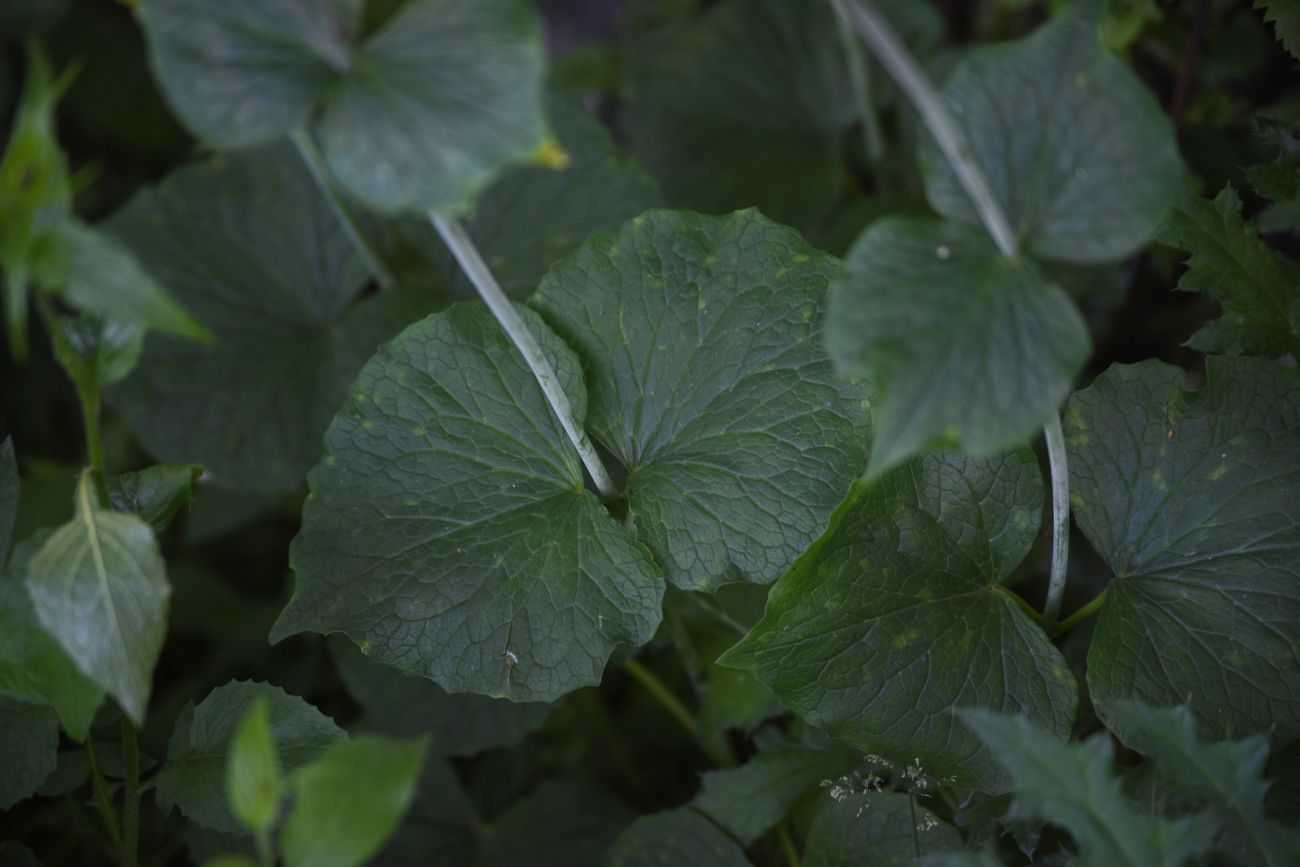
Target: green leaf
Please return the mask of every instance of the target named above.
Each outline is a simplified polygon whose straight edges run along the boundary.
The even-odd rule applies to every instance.
[[[215,4],[201,0],[144,0],[139,5],[140,20],[148,38],[155,75],[175,113],[197,135],[220,149],[232,150],[262,143],[284,134],[303,123],[325,89],[334,85],[352,62],[349,36],[356,31],[355,4],[334,0],[228,0]]]
[[[103,510],[95,503],[88,470],[78,484],[76,517],[52,533],[28,563],[24,580],[41,626],[53,636],[85,675],[117,700],[132,720],[141,724],[148,703],[151,677],[166,631],[170,587],[154,535],[149,525],[134,516]]]
[[[631,151],[661,183],[671,205],[719,214],[754,205],[777,221],[805,228],[825,217],[850,183],[843,136],[856,119],[857,109],[830,4],[813,0],[732,0],[717,5],[700,18],[687,18],[645,40],[632,52],[625,115]]]
[[[41,863],[27,847],[15,842],[0,843],[0,867],[42,867]]]
[[[1068,829],[1081,849],[1080,867],[1175,867],[1206,851],[1218,832],[1219,823],[1206,813],[1170,821],[1148,815],[1124,797],[1120,783],[1111,770],[1114,751],[1109,735],[1101,733],[1080,744],[1071,744],[1039,728],[1022,716],[1005,716],[976,709],[961,712],[962,720],[985,742],[1014,778],[1016,795],[1011,814],[1012,818],[1038,818]]]
[[[201,466],[190,464],[163,464],[119,475],[108,482],[109,498],[114,508],[119,511],[135,513],[149,523],[156,532],[162,532],[181,508],[189,505],[192,495],[192,486],[204,470]]]
[[[632,823],[620,836],[610,850],[606,862],[609,867],[655,867],[659,865],[680,864],[695,867],[751,867],[741,847],[724,832],[702,815],[687,807],[682,808],[642,817]]]
[[[1254,8],[1263,10],[1265,20],[1272,24],[1277,39],[1293,57],[1300,58],[1300,7],[1292,0],[1254,0]]]
[[[346,740],[346,734],[312,705],[269,684],[244,681],[233,681],[212,691],[200,704],[186,709],[177,721],[169,743],[168,763],[158,777],[157,803],[165,814],[177,806],[186,817],[208,828],[232,834],[245,833],[245,828],[232,812],[226,794],[229,754],[235,749],[241,722],[259,701],[268,704],[272,740],[280,764],[289,772],[312,763],[333,744]]]
[[[412,798],[427,746],[425,739],[397,740],[370,736],[331,746],[319,759],[294,774],[295,802],[282,834],[281,845],[287,867],[351,867],[365,863],[397,827]]]
[[[136,367],[143,345],[144,331],[140,326],[117,320],[103,320],[87,315],[72,317],[55,315],[48,324],[53,353],[80,393],[92,401],[97,400],[102,387],[124,379]]]
[[[644,644],[660,621],[663,581],[650,556],[584,487],[579,459],[522,357],[484,306],[465,302],[411,326],[367,364],[325,439],[326,457],[311,473],[301,532],[290,549],[296,592],[272,631],[273,642],[300,631],[344,632],[374,659],[434,680],[450,692],[469,691],[521,701],[549,701],[579,686],[598,683],[605,662],[616,643]],[[535,313],[519,309],[551,360],[578,418],[586,413],[580,363]]]
[[[1220,301],[1224,316],[1200,328],[1187,344],[1205,353],[1248,354],[1274,357],[1290,353],[1300,359],[1300,268],[1268,248],[1241,215],[1241,200],[1229,185],[1211,202],[1190,193],[1170,215],[1159,237],[1162,242],[1191,254],[1177,288],[1183,291],[1198,292]]]
[[[285,787],[271,724],[270,704],[266,696],[259,696],[239,722],[231,739],[226,767],[226,792],[231,812],[248,828],[258,834],[266,834],[275,822],[285,791]]]
[[[216,859],[205,862],[203,867],[259,867],[258,862],[255,860],[246,856],[223,856]]]
[[[84,741],[103,696],[102,690],[84,675],[56,640],[40,626],[33,605],[23,581],[30,559],[49,537],[50,531],[39,531],[15,547],[9,566],[0,576],[0,692],[36,704],[54,707],[64,728],[75,740]]]
[[[550,710],[550,705],[529,702],[519,703],[468,693],[448,693],[427,678],[408,675],[369,658],[351,642],[340,636],[332,636],[329,643],[331,654],[346,688],[365,711],[365,719],[384,733],[399,736],[431,735],[430,754],[440,756],[468,756],[496,747],[511,746],[543,722]]]
[[[485,835],[476,832],[485,826],[474,805],[462,788],[451,766],[440,758],[430,757],[425,763],[417,784],[415,795],[400,825],[371,863],[375,867],[459,867],[470,864],[480,867],[477,862],[477,849]]]
[[[1015,42],[975,49],[959,65],[943,89],[942,97],[964,131],[974,156],[984,171],[1027,252],[1046,259],[1084,263],[1120,260],[1144,243],[1179,193],[1181,168],[1172,128],[1159,102],[1125,64],[1105,48],[1089,3],[1076,3],[1028,37]],[[926,139],[921,162],[929,201],[941,214],[979,225],[979,219],[955,173],[932,140]]]
[[[58,721],[53,711],[47,708],[0,695],[0,769],[0,810],[6,810],[34,793],[55,768],[58,742]]]
[[[820,789],[822,782],[838,778],[862,762],[861,754],[827,739],[825,743],[813,744],[780,742],[762,750],[742,767],[706,772],[702,778],[700,791],[689,805],[707,816],[746,846],[780,822],[795,805]]]
[[[1026,713],[1064,737],[1071,730],[1077,703],[1076,685],[1064,658],[1001,585],[1025,556],[1038,532],[1042,510],[1042,483],[1035,457],[1026,450],[998,458],[982,459],[938,453],[902,466],[874,483],[858,482],[822,537],[773,588],[763,621],[719,661],[756,672],[795,712],[836,738],[899,764],[917,761],[929,776],[993,792],[1005,788],[1005,778],[979,741],[953,721],[953,707],[973,706]]]
[[[214,336],[207,328],[192,318],[144,269],[134,255],[111,235],[69,219],[56,227],[45,240],[40,250],[40,257],[33,265],[33,277],[42,287],[55,292],[70,305],[92,315],[209,343]]]
[[[10,135],[0,162],[0,269],[5,277],[4,294],[9,346],[15,358],[22,359],[27,354],[28,272],[37,248],[51,230],[67,217],[71,209],[72,191],[66,158],[59,146],[55,131],[55,113],[58,101],[71,82],[71,74],[66,72],[55,79],[44,52],[34,45],[29,52],[23,92],[12,122]]]
[[[718,218],[658,210],[631,221],[613,236],[598,235],[548,273],[532,302],[581,357],[590,388],[589,432],[626,467],[630,519],[673,583],[685,589],[712,589],[729,582],[769,583],[782,573],[818,534],[844,494],[847,481],[862,471],[867,434],[866,390],[835,378],[819,337],[826,289],[835,261],[809,247],[796,233],[749,211]]]
[[[1300,832],[1269,820],[1265,814],[1265,796],[1269,786],[1263,776],[1269,753],[1267,737],[1256,736],[1237,741],[1210,743],[1200,740],[1192,714],[1182,707],[1159,709],[1135,702],[1115,701],[1108,710],[1109,721],[1127,745],[1156,763],[1162,791],[1172,790],[1214,805],[1225,814],[1225,848],[1236,863],[1274,867],[1300,863]]]
[[[880,474],[911,456],[941,445],[983,455],[1026,443],[1069,395],[1074,378],[1091,352],[1086,323],[1065,291],[1045,278],[1031,261],[1004,259],[982,229],[925,218],[889,217],[874,222],[853,246],[840,275],[831,285],[826,321],[826,343],[840,370],[869,378],[876,389],[871,474]]]
[[[296,491],[320,451],[320,437],[360,367],[380,343],[429,309],[434,299],[409,291],[387,292],[353,303],[364,284],[365,274],[341,226],[295,154],[286,146],[215,159],[178,169],[157,187],[139,194],[107,224],[138,255],[148,270],[217,335],[213,346],[153,336],[137,371],[107,394],[110,402],[122,413],[145,448],[162,461],[203,464],[216,484],[247,491],[278,492]]]
[[[913,867],[921,858],[962,848],[962,841],[955,828],[939,819],[912,796],[900,793],[872,791],[830,800],[819,812],[809,831],[803,861],[805,867],[835,867],[855,863],[868,863],[875,867]]]
[[[1296,596],[1294,551],[1300,543],[1300,373],[1256,359],[1208,358],[1207,381],[1198,391],[1184,391],[1184,371],[1157,361],[1114,366],[1071,399],[1065,422],[1072,504],[1078,526],[1117,575],[1107,590],[1087,662],[1091,696],[1104,718],[1115,699],[1133,699],[1157,706],[1186,703],[1210,736],[1234,738],[1271,731],[1280,745],[1300,736],[1300,596]]]
[[[20,482],[13,444],[11,437],[6,437],[0,444],[0,571],[3,571],[10,552],[13,530],[18,511]]]
[[[1300,195],[1300,120],[1288,121],[1267,116],[1257,116],[1255,120],[1256,128],[1256,137],[1277,151],[1278,155],[1273,161],[1248,167],[1243,170],[1251,186],[1262,196],[1277,204],[1292,202]],[[1300,25],[1300,12],[1296,21]]]
[[[224,149],[266,143],[304,124],[314,109],[320,112],[314,124],[326,162],[342,188],[368,205],[385,212],[462,206],[504,165],[533,159],[545,140],[541,96],[544,56],[537,19],[522,0],[417,0],[407,4],[378,31],[359,44],[354,41],[356,3],[240,0],[217,8],[200,0],[144,0],[142,16],[163,91],[182,120],[206,140]]]

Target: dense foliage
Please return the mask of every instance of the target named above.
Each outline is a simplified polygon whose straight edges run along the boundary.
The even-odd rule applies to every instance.
[[[706,0],[7,0],[0,12],[0,290],[0,865],[453,865],[1108,867],[1300,864],[1300,214],[1300,14],[1291,2]]]

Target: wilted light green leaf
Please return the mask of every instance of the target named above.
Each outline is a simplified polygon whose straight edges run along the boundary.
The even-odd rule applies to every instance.
[[[270,704],[266,696],[260,696],[252,704],[238,724],[231,739],[226,766],[226,790],[231,812],[248,828],[257,833],[266,833],[275,822],[285,789],[276,744],[272,733]]]
[[[1183,390],[1184,371],[1156,361],[1114,366],[1071,399],[1065,420],[1073,511],[1079,527],[1115,572],[1099,617],[1087,664],[1091,696],[1104,717],[1115,699],[1139,700],[1156,706],[1186,703],[1210,736],[1234,738],[1271,731],[1279,744],[1300,736],[1300,596],[1296,592],[1295,552],[1300,536],[1300,373],[1261,360],[1212,358],[1207,361],[1207,383],[1195,392]]]
[[[951,708],[973,706],[1027,713],[1063,737],[1070,732],[1077,704],[1076,686],[1064,657],[1000,586],[1027,553],[1040,527],[1043,494],[1040,473],[1032,453],[1024,451],[998,458],[980,459],[938,453],[903,466],[873,483],[859,482],[831,520],[830,528],[773,588],[763,621],[719,661],[756,672],[796,713],[839,739],[901,765],[917,761],[928,776],[995,792],[1005,788],[1006,778],[976,738],[958,726]]]
[[[287,867],[353,867],[367,861],[398,826],[412,798],[428,745],[425,739],[398,740],[369,736],[332,746],[317,760],[296,772],[293,779],[295,801],[282,834],[281,845]]]
[[[550,700],[579,686],[598,682],[607,657],[617,643],[644,644],[661,618],[663,580],[649,553],[585,490],[578,457],[519,352],[484,307],[466,302],[415,324],[382,349],[360,374],[351,396],[325,435],[326,458],[311,472],[302,530],[291,551],[296,593],[272,631],[273,641],[304,630],[345,632],[371,656],[405,671],[429,677],[450,691],[472,691],[519,701]],[[578,418],[587,410],[581,367],[573,354],[530,310],[520,312],[550,357]]]
[[[32,276],[43,288],[55,292],[71,306],[95,316],[206,342],[211,341],[212,333],[178,305],[141,265],[134,255],[109,234],[69,219],[53,229],[40,248],[40,258],[33,263]]]
[[[150,692],[150,681],[165,635],[170,587],[152,528],[138,517],[104,510],[97,505],[87,470],[78,485],[75,518],[52,533],[27,564],[24,579],[40,625],[55,638],[83,673],[117,700],[137,725],[143,720]]]
[[[1146,241],[1178,194],[1182,170],[1171,125],[1156,98],[1125,64],[1105,48],[1090,3],[1076,3],[1028,37],[1015,42],[975,49],[961,62],[943,89],[943,98],[963,130],[975,155],[1028,253],[1047,259],[1084,263],[1122,259]],[[921,159],[930,203],[942,214],[979,225],[979,219],[955,173],[932,140],[927,140]]]
[[[140,193],[106,224],[138,256],[148,270],[217,335],[214,345],[206,346],[156,335],[150,338],[136,373],[107,393],[147,450],[166,462],[203,464],[216,484],[248,491],[282,492],[297,490],[320,451],[320,437],[360,367],[379,344],[432,307],[436,299],[422,292],[395,290],[354,302],[366,277],[344,232],[295,154],[285,146],[215,159],[179,169],[154,188]]]
[[[632,53],[625,115],[631,151],[662,184],[670,205],[717,213],[753,206],[775,219],[804,229],[825,217],[849,184],[849,167],[845,155],[845,134],[856,118],[857,107],[830,4],[819,0],[732,0],[717,5],[699,18],[686,18],[643,41]]]
[[[695,867],[751,867],[740,845],[703,815],[687,807],[641,817],[635,821],[623,832],[610,850],[607,860],[608,867],[655,867],[659,865],[691,865]]]
[[[819,337],[827,285],[834,272],[835,260],[810,248],[796,233],[749,211],[718,218],[658,210],[631,221],[613,236],[597,235],[550,271],[531,302],[580,357],[591,389],[587,428],[626,468],[630,519],[673,583],[686,589],[712,589],[729,582],[771,583],[814,540],[864,463],[868,415],[865,389],[836,379]]]
[[[65,72],[55,80],[44,52],[34,46],[29,52],[23,93],[10,128],[9,138],[0,161],[0,269],[4,275],[5,313],[10,349],[16,358],[24,358],[27,346],[28,288],[30,261],[38,245],[70,213],[72,192],[66,158],[59,146],[54,127],[56,105],[71,81],[71,73]]]
[[[1027,260],[1005,260],[981,228],[925,218],[887,217],[872,224],[856,242],[831,290],[826,317],[826,340],[832,356],[843,371],[868,377],[875,388],[871,472],[878,475],[911,456],[941,445],[983,455],[1026,443],[1063,402],[1091,349],[1086,325],[1069,296]]]
[[[1013,818],[1039,818],[1067,828],[1081,848],[1080,867],[1177,867],[1207,850],[1218,832],[1219,823],[1206,813],[1170,821],[1148,815],[1124,797],[1120,783],[1111,770],[1114,751],[1109,735],[1103,732],[1082,743],[1071,744],[1031,723],[1027,718],[974,710],[962,711],[962,720],[983,740],[1014,778]]]
[[[874,867],[913,867],[919,860],[938,853],[961,849],[962,841],[955,828],[939,819],[925,807],[925,800],[896,792],[865,792],[827,800],[809,830],[803,860],[805,867],[836,867],[856,863],[870,864]]]
[[[84,740],[103,697],[103,691],[84,675],[56,640],[41,627],[23,581],[29,560],[49,537],[50,531],[42,530],[15,546],[9,567],[0,574],[0,692],[29,702],[53,706],[67,734],[79,741]]]
[[[0,695],[0,770],[0,810],[6,810],[34,793],[54,769],[56,762],[58,739],[58,719],[51,709]]]
[[[178,510],[190,504],[193,484],[202,472],[202,467],[190,464],[161,464],[122,474],[110,480],[108,484],[109,499],[117,511],[134,512],[149,523],[159,533],[168,526]]]
[[[502,166],[535,158],[544,140],[541,94],[544,57],[536,16],[522,0],[416,0],[403,6],[380,30],[357,43],[356,4],[330,0],[243,0],[215,5],[200,0],[144,0],[141,14],[162,88],[175,110],[200,136],[224,149],[266,143],[306,123],[315,108],[320,111],[313,123],[326,162],[343,188],[370,206],[383,211],[418,210],[464,205]]]
[[[1269,867],[1280,867],[1300,863],[1300,832],[1269,820],[1265,812],[1265,796],[1270,784],[1263,777],[1269,754],[1268,738],[1258,735],[1237,741],[1205,742],[1198,737],[1194,716],[1183,707],[1157,709],[1137,702],[1114,701],[1108,709],[1109,722],[1127,745],[1155,762],[1162,791],[1174,791],[1220,808],[1225,818],[1226,834],[1222,846],[1236,863]]]
[[[169,743],[167,764],[158,777],[157,801],[164,814],[177,806],[186,817],[204,826],[230,834],[246,833],[239,820],[232,814],[226,793],[229,755],[235,744],[239,724],[259,701],[266,702],[271,722],[271,736],[279,763],[289,772],[315,761],[329,746],[347,739],[345,733],[312,705],[269,684],[234,680],[212,691],[199,705],[190,707],[178,718]]]
[[[1217,300],[1224,307],[1222,316],[1199,329],[1187,343],[1201,352],[1277,356],[1289,353],[1300,359],[1300,268],[1268,248],[1241,215],[1241,201],[1229,185],[1211,202],[1189,194],[1170,215],[1160,235],[1161,242],[1191,253],[1177,289],[1202,293]]]
[[[543,721],[550,710],[550,705],[533,702],[520,703],[469,693],[449,693],[427,678],[409,675],[369,658],[350,641],[341,636],[332,636],[328,644],[345,687],[365,711],[365,720],[385,733],[400,736],[431,735],[430,754],[440,756],[466,756],[496,747],[511,746]]]

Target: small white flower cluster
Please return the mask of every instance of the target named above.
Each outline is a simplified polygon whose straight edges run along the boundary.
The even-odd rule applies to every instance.
[[[821,782],[821,787],[827,789],[832,799],[839,802],[856,795],[885,790],[887,780],[876,771],[887,772],[895,770],[895,763],[875,754],[866,754],[863,758],[865,769],[851,772],[834,780],[827,779]],[[955,777],[932,778],[926,775],[919,758],[914,757],[910,763],[901,766],[901,777],[897,777],[896,781],[901,791],[915,798],[931,798],[931,789],[939,784],[955,782]],[[916,827],[917,832],[929,831],[938,825],[938,821],[933,815],[926,813],[919,821]],[[864,803],[858,810],[857,816],[861,816],[868,805]]]

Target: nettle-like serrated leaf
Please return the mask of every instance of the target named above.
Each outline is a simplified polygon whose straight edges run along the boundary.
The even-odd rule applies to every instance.
[[[1126,65],[1105,48],[1090,3],[1077,3],[1025,39],[974,50],[959,65],[941,92],[945,102],[964,131],[973,152],[1027,251],[1041,258],[1083,263],[1122,259],[1147,240],[1168,207],[1177,199],[1182,170],[1171,125],[1155,97]],[[959,180],[933,141],[928,138],[921,153],[927,195],[935,209],[947,216],[979,225],[979,218]]]
[[[55,768],[58,744],[58,719],[51,709],[5,696],[0,696],[0,770],[0,810],[7,810],[18,802],[33,795]]]
[[[1300,58],[1300,7],[1292,0],[1254,0],[1253,6],[1257,9],[1263,10],[1265,19],[1272,24],[1277,39],[1293,57]]]
[[[701,789],[689,805],[707,816],[747,846],[783,819],[794,806],[813,792],[819,791],[822,783],[842,776],[862,762],[862,754],[827,739],[824,744],[778,743],[762,750],[742,767],[706,772],[701,781]]]
[[[1225,838],[1221,846],[1238,864],[1278,867],[1300,863],[1300,832],[1270,820],[1265,814],[1265,797],[1270,784],[1262,776],[1269,757],[1268,739],[1260,735],[1236,741],[1204,742],[1198,737],[1194,717],[1183,707],[1157,709],[1140,703],[1121,700],[1112,702],[1108,710],[1109,723],[1129,747],[1147,756],[1155,764],[1162,792],[1171,790],[1217,807],[1225,818]]]
[[[201,0],[145,0],[140,9],[158,79],[175,112],[202,138],[224,149],[266,143],[302,125],[315,108],[320,114],[313,122],[328,167],[345,191],[378,210],[389,211],[462,206],[502,165],[530,160],[544,141],[541,95],[544,58],[538,23],[523,0],[416,0],[403,6],[380,30],[356,43],[356,4],[330,0],[242,0],[214,5]]]
[[[24,540],[15,547],[9,567],[0,574],[0,692],[32,703],[50,706],[55,710],[63,727],[74,740],[84,741],[103,696],[103,691],[82,673],[56,639],[41,627],[23,580],[29,560],[46,542],[52,531],[42,530]]]
[[[332,745],[315,761],[297,771],[293,778],[295,801],[282,833],[281,846],[287,867],[355,867],[368,861],[397,827],[413,797],[427,746],[426,738],[401,740],[365,735],[354,740]]]
[[[4,570],[10,551],[13,529],[18,511],[20,482],[12,438],[6,437],[0,444],[0,571]]]
[[[1091,351],[1086,324],[1066,292],[1045,278],[1030,260],[1003,258],[981,228],[926,218],[890,217],[873,223],[850,250],[841,273],[831,286],[826,321],[826,343],[840,370],[868,377],[876,390],[871,472],[874,476],[937,444],[983,455],[1026,443],[1069,394],[1074,378]]]
[[[835,204],[850,180],[844,153],[844,132],[856,121],[856,104],[830,4],[811,0],[728,0],[697,19],[691,18],[647,39],[632,53],[626,115],[630,149],[660,182],[671,205],[716,213],[754,205],[779,221],[802,227],[817,223]]]
[[[1300,196],[1300,120],[1289,121],[1267,116],[1256,116],[1255,121],[1257,139],[1277,150],[1277,155],[1272,161],[1251,166],[1243,169],[1249,183],[1259,195],[1276,203],[1285,203]],[[1296,22],[1300,25],[1300,11]]]
[[[543,722],[550,709],[549,705],[532,702],[519,703],[470,693],[448,693],[429,679],[409,675],[369,658],[351,642],[340,636],[331,636],[329,647],[340,676],[348,691],[362,707],[367,722],[388,734],[400,736],[431,735],[430,754],[440,756],[466,756],[496,747],[511,746]]]
[[[51,534],[29,560],[23,577],[39,623],[59,644],[85,675],[116,699],[131,719],[140,724],[147,708],[153,669],[161,649],[167,625],[167,606],[171,590],[152,528],[138,517],[101,509],[96,502],[88,471],[82,475],[77,492],[76,516]]]
[[[188,506],[191,500],[193,484],[202,472],[202,467],[191,464],[162,464],[119,475],[108,482],[108,494],[113,507],[119,511],[135,513],[150,524],[157,533],[163,531],[182,507]]]
[[[985,742],[1014,778],[1013,818],[1038,818],[1066,828],[1081,848],[1080,867],[1177,867],[1207,850],[1218,833],[1219,823],[1207,813],[1171,821],[1148,815],[1124,797],[1120,781],[1111,771],[1114,749],[1109,734],[1101,733],[1082,743],[1068,743],[1024,718],[971,709],[960,712],[963,721]]]
[[[97,229],[69,220],[57,226],[41,244],[39,258],[33,264],[33,277],[44,288],[55,293],[73,307],[95,316],[204,342],[211,342],[212,333],[188,313],[142,268],[140,262],[117,239]]]
[[[934,816],[918,798],[897,792],[866,792],[829,800],[820,810],[809,831],[803,861],[805,867],[836,867],[856,863],[868,863],[874,867],[914,867],[919,859],[943,852],[962,849],[962,840],[956,829]]]
[[[551,270],[531,301],[582,358],[590,392],[587,430],[626,467],[630,519],[673,583],[687,589],[711,589],[736,580],[767,584],[784,571],[817,535],[864,463],[868,411],[865,389],[836,378],[819,340],[826,292],[836,261],[810,248],[793,230],[775,225],[751,210],[719,218],[656,210],[630,222],[613,236],[597,235]]]
[[[616,643],[643,644],[660,621],[663,580],[648,551],[626,532],[584,486],[579,459],[520,353],[484,307],[466,302],[411,326],[367,364],[325,438],[326,459],[311,472],[302,530],[291,548],[296,592],[271,633],[274,641],[300,631],[345,632],[371,656],[410,673],[425,675],[451,691],[470,691],[522,701],[548,701],[581,685],[596,683]],[[585,415],[587,402],[579,361],[534,313],[521,307],[525,322],[546,350],[578,419]]]
[[[1202,293],[1217,300],[1223,307],[1223,316],[1202,327],[1188,340],[1188,345],[1205,353],[1252,354],[1275,357],[1289,353],[1300,359],[1300,268],[1271,251],[1241,216],[1241,200],[1229,185],[1211,202],[1191,193],[1172,211],[1160,234],[1161,242],[1190,253],[1186,269],[1177,286],[1178,290]]]
[[[1113,701],[1132,698],[1157,706],[1186,702],[1209,735],[1232,738],[1270,731],[1280,746],[1300,735],[1300,600],[1295,552],[1300,543],[1300,373],[1257,359],[1209,358],[1206,384],[1196,391],[1183,390],[1184,371],[1157,361],[1114,366],[1071,399],[1065,420],[1072,506],[1079,527],[1117,575],[1107,590],[1088,657],[1088,680],[1092,698],[1104,717]]]
[[[204,826],[233,835],[247,832],[231,812],[226,793],[227,760],[238,726],[257,701],[264,700],[269,706],[272,737],[281,764],[287,773],[309,764],[332,745],[346,739],[346,734],[311,704],[270,684],[242,681],[233,681],[212,691],[199,705],[188,707],[178,718],[169,743],[167,764],[157,779],[157,801],[164,814],[177,807],[187,818]]]
[[[710,820],[688,806],[669,811],[640,817],[621,834],[609,851],[606,863],[609,867],[653,867],[672,864],[689,865],[693,867],[752,867],[741,846]]]
[[[180,168],[154,189],[140,193],[107,224],[141,259],[149,271],[217,335],[214,345],[205,346],[155,335],[148,342],[138,370],[107,394],[146,449],[164,461],[203,464],[216,484],[247,491],[278,492],[297,490],[320,451],[320,437],[357,372],[379,343],[431,308],[435,299],[417,291],[395,290],[356,301],[366,276],[345,233],[298,157],[285,145]]]
[[[799,715],[843,741],[901,764],[918,760],[927,775],[994,792],[1005,787],[1005,778],[982,745],[952,717],[953,707],[972,706],[1026,713],[1062,736],[1069,734],[1077,704],[1076,686],[1064,657],[1000,586],[1027,553],[1040,526],[1043,494],[1040,471],[1028,450],[988,460],[937,453],[898,468],[874,483],[859,482],[831,520],[829,529],[773,588],[763,620],[719,661],[756,672]]]

